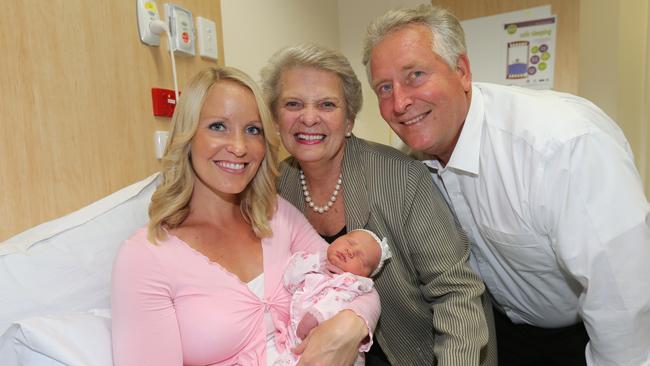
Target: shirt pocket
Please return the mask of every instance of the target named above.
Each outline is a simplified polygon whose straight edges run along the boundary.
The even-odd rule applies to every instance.
[[[554,253],[542,237],[532,234],[524,233],[512,234],[499,231],[481,225],[481,232],[487,244],[491,246],[491,250],[502,260],[508,264],[513,270],[528,272],[547,272],[556,271],[557,267]]]

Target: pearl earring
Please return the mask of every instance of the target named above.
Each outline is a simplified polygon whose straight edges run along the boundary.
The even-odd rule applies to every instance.
[[[346,134],[345,132],[345,137],[349,137],[347,138],[351,137],[352,133],[351,132],[347,132]]]

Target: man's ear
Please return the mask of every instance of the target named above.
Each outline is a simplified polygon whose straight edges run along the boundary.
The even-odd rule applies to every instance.
[[[456,71],[459,76],[462,86],[467,93],[471,89],[471,85],[472,79],[471,74],[470,63],[467,54],[460,54],[457,59],[456,66]]]

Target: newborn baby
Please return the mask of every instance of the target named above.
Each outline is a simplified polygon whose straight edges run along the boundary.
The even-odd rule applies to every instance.
[[[316,325],[343,310],[347,304],[361,294],[374,291],[372,277],[379,273],[386,259],[390,258],[391,254],[385,239],[381,240],[372,232],[364,229],[357,229],[339,237],[327,248],[327,252],[313,254],[298,252],[293,255],[285,271],[284,280],[285,287],[293,294],[290,307],[290,318],[287,349],[273,365],[296,365],[298,357],[289,350],[298,345]],[[363,353],[369,349],[369,343],[360,347],[360,353],[354,365],[364,365]]]

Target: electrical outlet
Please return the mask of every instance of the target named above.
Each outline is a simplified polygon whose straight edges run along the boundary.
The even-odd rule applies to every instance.
[[[138,24],[138,28],[141,41],[146,44],[152,46],[158,46],[160,43],[160,36],[151,31],[150,25],[153,21],[160,20],[159,12],[155,2],[150,0],[136,0],[136,9]]]
[[[154,134],[154,140],[155,154],[156,158],[160,160],[164,155],[165,150],[169,134],[167,131],[155,131]]]
[[[201,17],[196,17],[197,29],[197,34],[199,53],[200,56],[216,60],[218,59],[217,37],[216,30],[216,23],[208,19]]]

